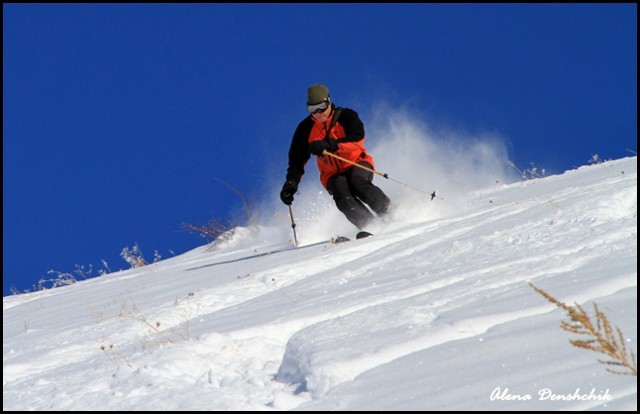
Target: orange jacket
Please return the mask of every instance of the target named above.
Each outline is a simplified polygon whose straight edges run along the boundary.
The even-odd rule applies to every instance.
[[[365,139],[364,126],[356,111],[348,108],[341,108],[337,121],[328,133],[329,137],[336,140],[338,144],[338,149],[334,154],[354,162],[366,162],[374,169],[373,158],[367,153],[364,144]],[[310,115],[300,122],[294,133],[289,151],[289,165],[286,180],[292,179],[299,183],[304,173],[304,168],[310,157],[308,145],[313,141],[325,139],[331,122],[336,113],[335,105],[331,114],[325,122],[318,122]],[[317,156],[317,166],[319,170],[321,183],[326,189],[329,179],[334,175],[349,170],[353,165],[329,156]]]

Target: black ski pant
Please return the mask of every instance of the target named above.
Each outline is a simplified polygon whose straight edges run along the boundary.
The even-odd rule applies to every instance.
[[[375,186],[372,182],[374,173],[355,166],[345,172],[331,177],[327,184],[327,189],[330,195],[332,195],[337,207],[346,217],[349,221],[355,225],[358,229],[362,229],[374,216],[372,213],[365,205],[367,205],[379,216],[386,214],[389,208],[390,200],[379,187]],[[372,168],[367,162],[361,162],[360,164],[368,168]]]

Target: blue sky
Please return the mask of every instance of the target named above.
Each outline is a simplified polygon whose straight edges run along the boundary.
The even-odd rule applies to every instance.
[[[3,296],[10,288],[29,289],[49,270],[72,272],[76,265],[101,269],[103,259],[112,271],[128,267],[119,255],[123,248],[138,244],[149,261],[156,251],[165,259],[207,242],[182,230],[183,223],[204,224],[213,216],[235,216],[241,201],[223,182],[252,198],[275,201],[286,170],[286,155],[293,129],[305,115],[305,89],[316,81],[328,85],[335,103],[359,110],[367,129],[375,105],[402,108],[427,123],[476,134],[491,133],[503,137],[511,160],[522,169],[533,163],[551,174],[586,164],[594,153],[607,160],[629,156],[637,147],[637,6],[633,4],[536,5],[338,4],[325,5],[239,4],[59,5],[3,4]]]

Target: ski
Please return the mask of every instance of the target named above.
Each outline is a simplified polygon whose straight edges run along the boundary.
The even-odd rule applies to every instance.
[[[330,239],[331,243],[336,244],[350,241],[350,239],[346,237],[342,236],[337,236]]]
[[[209,267],[220,265],[233,263],[260,257],[267,256],[288,251],[293,251],[319,245],[331,243],[334,244],[338,244],[351,241],[350,238],[343,236],[338,236],[330,238],[331,239],[300,246],[295,246],[263,252],[248,256],[211,263],[187,269],[188,270],[194,270]],[[372,234],[367,232],[362,231],[356,234],[356,239],[360,239],[372,236]]]
[[[331,239],[300,246],[292,246],[280,249],[277,249],[255,254],[238,258],[220,261],[189,268],[186,270],[195,270],[215,266],[239,262],[260,257],[268,256],[284,252],[297,250],[330,243],[335,244],[350,241],[349,238],[342,236],[337,236]]]
[[[337,236],[333,238],[330,241],[335,244],[345,242],[351,241],[351,239],[347,237],[343,236]],[[365,231],[361,231],[357,233],[355,238],[357,239],[361,239],[373,236],[373,234]]]

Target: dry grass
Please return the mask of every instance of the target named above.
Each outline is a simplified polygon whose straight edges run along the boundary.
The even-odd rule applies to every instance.
[[[573,307],[559,301],[543,290],[530,283],[529,285],[550,302],[563,309],[567,314],[569,321],[562,321],[560,327],[567,332],[580,335],[585,335],[587,339],[570,339],[570,343],[576,347],[594,351],[606,355],[610,360],[596,359],[600,363],[606,365],[606,371],[616,374],[625,375],[637,375],[636,357],[632,351],[627,351],[623,334],[619,327],[613,327],[607,317],[594,302],[595,321],[593,321],[584,309],[577,303]]]
[[[195,225],[187,223],[183,223],[182,228],[190,234],[198,234],[210,241],[216,240],[219,238],[226,240],[230,238],[234,233],[233,229],[238,225],[235,221],[225,221],[220,219],[214,215],[212,215],[208,223],[201,225]]]
[[[257,211],[256,200],[252,197],[247,197],[240,191],[221,180],[217,178],[215,179],[229,189],[239,198],[242,203],[242,213],[243,217],[239,220],[236,216],[227,220],[219,218],[213,213],[210,219],[205,225],[195,225],[188,223],[183,223],[181,228],[191,234],[197,234],[211,241],[220,240],[229,240],[235,233],[235,228],[242,222],[251,223],[253,218]]]

